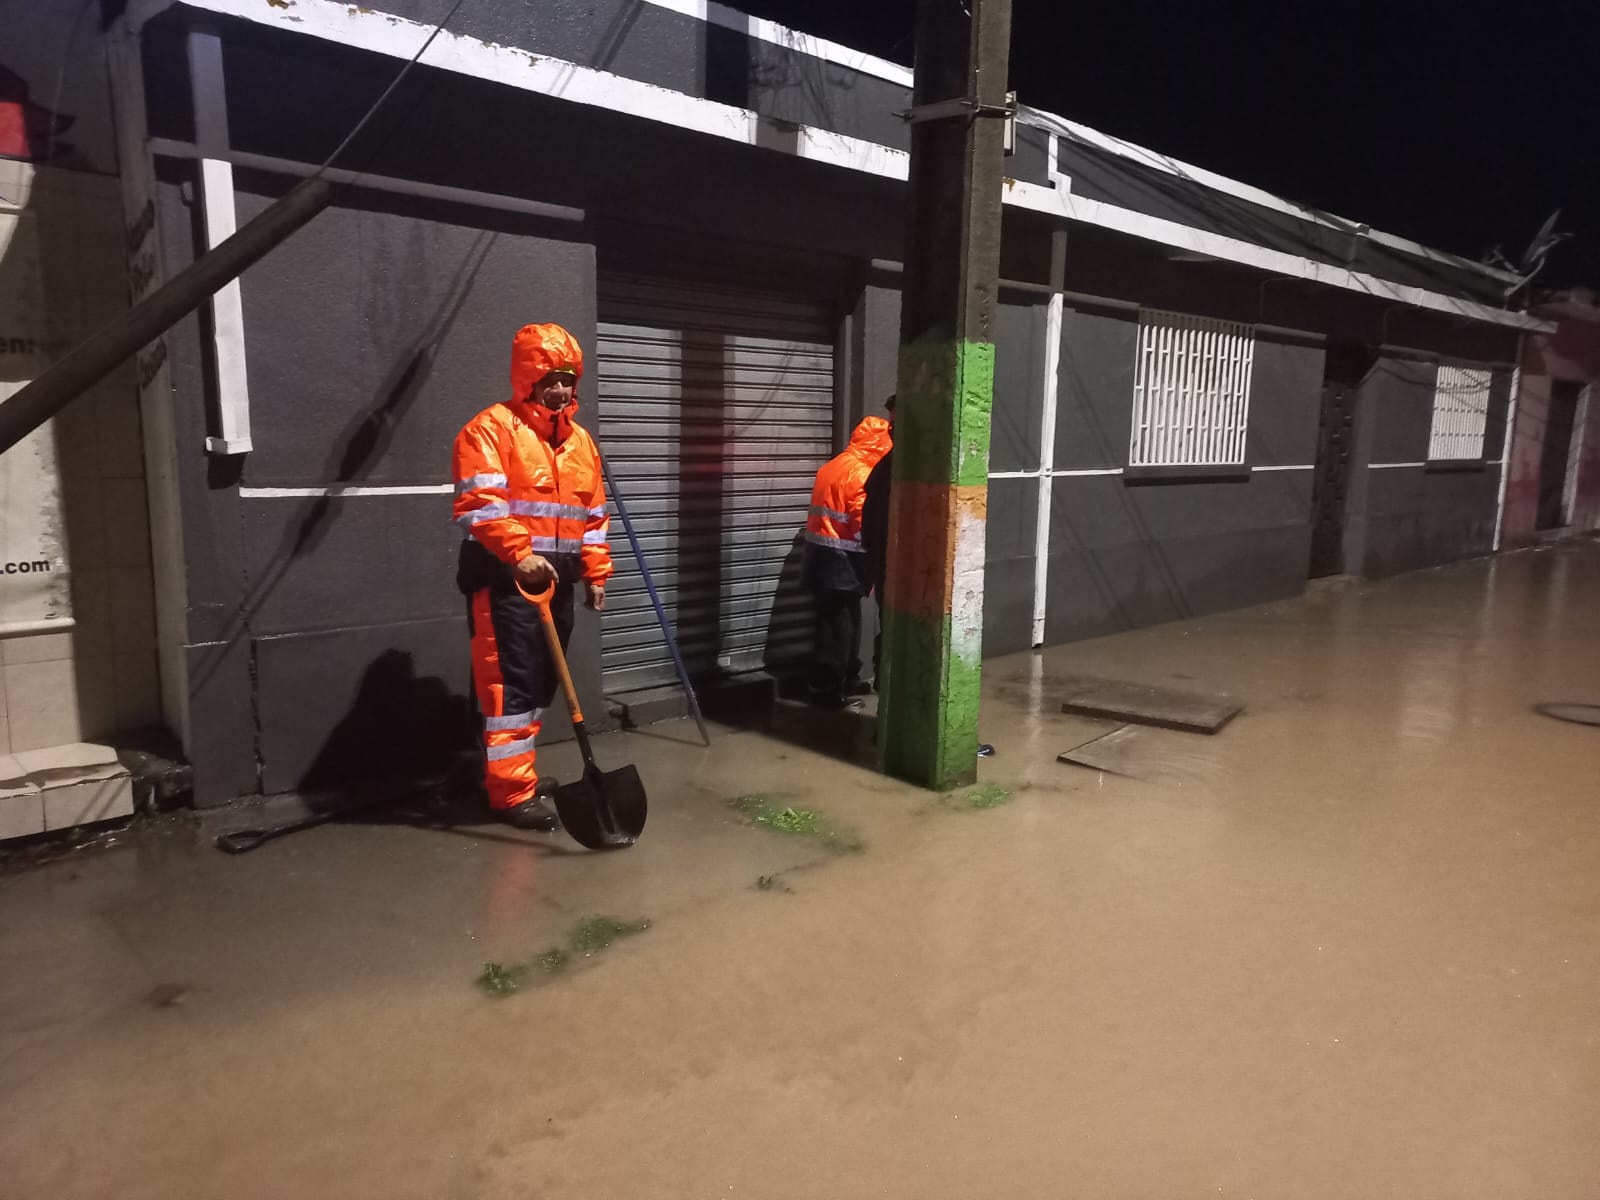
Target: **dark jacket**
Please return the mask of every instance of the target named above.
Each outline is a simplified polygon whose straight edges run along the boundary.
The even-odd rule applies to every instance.
[[[865,484],[865,501],[862,517],[862,541],[870,584],[881,601],[886,574],[889,521],[889,507],[892,473],[892,450],[881,458],[869,474]]]

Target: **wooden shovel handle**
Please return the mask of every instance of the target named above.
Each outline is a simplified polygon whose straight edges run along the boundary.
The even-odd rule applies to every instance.
[[[530,593],[519,581],[515,584],[523,597],[536,606],[540,612],[540,617],[549,649],[567,699],[574,724],[581,726],[584,720],[577,691],[570,673],[550,606],[556,588],[553,583],[541,593]]]

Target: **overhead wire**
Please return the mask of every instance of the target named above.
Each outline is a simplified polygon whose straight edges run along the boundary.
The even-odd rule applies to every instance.
[[[367,126],[389,98],[397,89],[461,8],[465,0],[454,0],[450,8],[434,27],[428,37],[338,145],[308,178],[318,179],[351,144]]]

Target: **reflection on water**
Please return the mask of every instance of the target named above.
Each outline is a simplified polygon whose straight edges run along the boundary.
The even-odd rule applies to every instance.
[[[787,738],[721,731],[711,751],[663,737],[608,735],[603,757],[637,760],[652,793],[652,827],[637,847],[614,855],[559,854],[560,840],[382,824],[329,825],[231,860],[180,829],[0,880],[0,1194],[23,1196],[658,1197],[1291,1195],[1295,1197],[1589,1195],[1600,1161],[1591,1129],[1600,1107],[1593,995],[1600,968],[1600,825],[1594,822],[1600,731],[1532,715],[1538,699],[1600,700],[1600,547],[1514,556],[987,663],[983,737],[998,748],[979,773],[1015,793],[1009,804],[977,812],[918,793]],[[1138,740],[1147,781],[1059,765],[1055,756],[1110,727],[1059,713],[1050,681],[1070,673],[1234,694],[1246,711],[1214,739],[1160,731]],[[617,944],[590,968],[496,1002],[472,988],[485,962],[527,962],[582,918],[651,918],[651,935]],[[865,850],[844,856],[741,820],[727,800],[750,793],[782,798],[859,833]],[[556,774],[576,765],[571,746],[545,751]]]

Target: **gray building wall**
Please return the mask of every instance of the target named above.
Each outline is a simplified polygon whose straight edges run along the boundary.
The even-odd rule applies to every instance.
[[[567,222],[355,190],[243,278],[255,450],[244,459],[212,460],[201,449],[214,403],[205,319],[192,317],[170,336],[189,576],[186,642],[198,795],[203,802],[347,779],[382,766],[413,774],[473,740],[463,603],[452,587],[455,546],[447,496],[248,497],[239,488],[445,485],[451,437],[470,414],[504,396],[510,334],[527,319],[559,320],[594,345],[597,270],[750,282],[775,291],[833,298],[839,318],[836,369],[840,436],[895,388],[900,278],[873,263],[901,257],[903,194],[900,184],[423,68],[405,82],[345,161],[374,173],[568,206],[588,216]],[[1059,641],[1293,595],[1304,583],[1323,355],[1317,339],[1262,333],[1255,352],[1248,465],[1297,467],[1217,477],[1066,475],[1052,482],[1046,640]],[[905,142],[897,88],[649,6],[604,0],[542,6],[536,26],[519,6],[469,7],[458,30],[895,146]],[[1493,337],[1395,313],[1374,301],[1190,257],[1103,231],[1074,229],[1066,260],[1068,289],[1181,312],[1333,332],[1483,358]],[[233,147],[308,163],[320,161],[393,77],[395,63],[316,41],[222,21]],[[1029,473],[1040,468],[1048,281],[1052,224],[1037,213],[1007,212],[1001,274],[1036,287],[1003,290],[997,316],[992,471]],[[1074,299],[1062,321],[1054,469],[1097,472],[1127,466],[1137,313]],[[1482,499],[1461,474],[1410,492],[1377,472],[1359,473],[1361,560],[1376,570],[1479,544]],[[993,655],[1031,642],[1040,481],[998,477],[991,482],[984,649]],[[154,135],[193,138],[179,13],[153,23],[145,47]],[[163,159],[158,208],[169,274],[187,264],[198,244],[191,164]],[[1360,425],[1370,455],[1416,439],[1416,414],[1375,385]],[[582,614],[573,650],[581,690],[598,696],[598,621]],[[258,212],[287,180],[239,171],[240,220]],[[1047,142],[1024,130],[1012,174],[1043,183]],[[437,15],[403,0],[390,8],[424,21]],[[1193,198],[1166,196],[1180,216]]]
[[[191,752],[200,802],[436,769],[474,739],[464,601],[452,585],[459,533],[451,526],[449,494],[337,497],[245,496],[242,489],[448,485],[453,434],[474,413],[507,395],[510,339],[528,312],[569,325],[585,345],[594,345],[594,252],[587,227],[353,191],[244,276],[243,286],[254,449],[247,457],[218,460],[204,454],[203,437],[212,420],[204,324],[194,317],[168,336],[180,440],[185,548],[190,568],[186,653],[192,701]],[[181,268],[195,245],[182,189],[192,181],[190,165],[168,163],[160,201],[169,272]],[[597,622],[584,612],[573,641],[573,671],[586,695],[599,695]],[[238,199],[241,221],[263,208],[283,181],[241,174]],[[551,732],[559,736],[565,718],[552,713]]]
[[[1493,369],[1483,460],[1466,463],[1428,463],[1437,358],[1390,351],[1380,356],[1361,389],[1358,440],[1365,466],[1352,532],[1353,561],[1363,576],[1376,578],[1492,552],[1506,417],[1511,379],[1510,367]]]
[[[1299,594],[1308,571],[1311,470],[1244,471],[1221,478],[1162,471],[1135,476],[1108,474],[1058,475],[1053,482],[1046,638],[1052,644]],[[1056,468],[1062,471],[1108,471],[1127,467],[1131,429],[1138,313],[1079,301],[1064,313],[1057,415]],[[1264,334],[1258,338],[1250,398],[1249,465],[1307,467],[1314,459],[1322,369],[1320,344]]]

